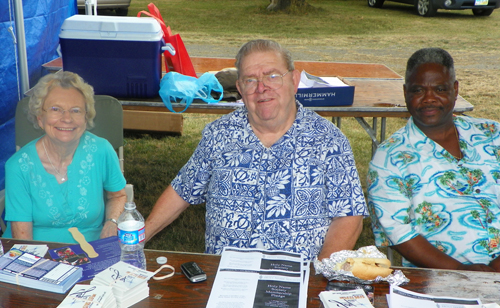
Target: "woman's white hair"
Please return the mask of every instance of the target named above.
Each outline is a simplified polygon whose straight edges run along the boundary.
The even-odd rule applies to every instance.
[[[87,127],[92,128],[94,124],[93,120],[96,114],[95,108],[94,93],[93,87],[87,84],[78,74],[67,71],[60,71],[54,74],[49,74],[42,77],[33,89],[33,92],[30,98],[28,106],[28,118],[33,124],[36,129],[40,129],[37,118],[42,113],[42,109],[46,98],[51,90],[56,87],[60,87],[64,89],[70,89],[72,88],[78,90],[83,95],[85,102]]]

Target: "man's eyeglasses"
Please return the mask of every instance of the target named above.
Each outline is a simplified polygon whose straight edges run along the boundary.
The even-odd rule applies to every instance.
[[[291,71],[288,71],[283,74],[274,73],[262,76],[262,78],[248,77],[245,78],[240,81],[240,85],[244,93],[248,95],[255,93],[258,86],[259,81],[263,83],[264,86],[272,90],[277,90],[283,86],[283,77]]]
[[[75,107],[68,110],[65,110],[61,108],[56,106],[52,106],[47,109],[47,110],[42,108],[43,111],[47,112],[47,115],[52,118],[60,118],[64,116],[65,112],[68,112],[70,116],[74,119],[80,119],[84,117],[86,113],[86,111],[82,110],[83,109],[79,107]]]

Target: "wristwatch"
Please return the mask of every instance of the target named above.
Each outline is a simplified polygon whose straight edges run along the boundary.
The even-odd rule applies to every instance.
[[[110,221],[117,225],[118,225],[117,220],[113,218],[109,218],[108,220],[107,218],[105,222]]]

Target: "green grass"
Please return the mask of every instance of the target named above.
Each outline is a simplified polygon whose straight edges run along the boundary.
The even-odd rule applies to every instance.
[[[391,47],[392,41],[386,41],[387,35],[412,36],[397,42],[399,46],[413,46],[417,44],[436,42],[444,46],[459,46],[466,42],[495,45],[500,34],[496,31],[487,31],[497,28],[500,21],[496,12],[489,18],[478,18],[472,15],[471,10],[459,11],[438,11],[438,18],[423,18],[414,14],[412,6],[389,2],[384,3],[384,9],[375,9],[367,7],[366,0],[308,0],[317,9],[306,14],[289,14],[270,12],[264,10],[270,0],[176,0],[156,1],[167,25],[171,26],[173,33],[180,33],[189,40],[206,41],[229,40],[224,43],[237,43],[238,46],[250,38],[263,36],[282,40],[313,41],[319,39],[318,45],[324,40],[341,38],[358,43],[369,45],[373,43],[382,45],[378,47]],[[139,10],[147,10],[148,1],[133,0],[128,15],[135,16]],[[356,42],[355,39],[363,39],[363,41]],[[475,48],[470,43],[468,48]]]
[[[460,94],[475,106],[473,116],[500,120],[500,74],[498,68],[500,53],[498,46],[500,39],[500,11],[495,11],[490,17],[480,18],[473,16],[470,10],[462,11],[440,11],[435,18],[423,18],[414,14],[412,6],[386,2],[383,9],[368,8],[365,0],[308,0],[314,9],[305,14],[294,14],[272,13],[265,10],[270,0],[164,0],[154,2],[160,9],[163,17],[174,33],[181,33],[185,44],[204,44],[235,48],[252,38],[272,38],[295,51],[307,50],[311,52],[317,51],[316,60],[354,62],[372,62],[385,64],[402,75],[406,60],[411,53],[419,48],[433,46],[445,48],[453,55],[457,64],[457,76],[460,82]],[[202,128],[219,116],[184,114],[184,132],[182,136],[171,136],[163,134],[126,134],[125,158],[125,174],[128,182],[134,184],[136,202],[141,213],[147,218],[156,200],[190,156],[199,141]],[[204,251],[204,205],[192,205],[176,221],[158,234],[147,244],[146,248],[199,252]],[[359,173],[364,187],[367,169],[371,154],[370,139],[353,118],[342,118],[342,129],[351,142]],[[367,219],[357,246],[373,245],[373,237]],[[405,124],[405,119],[389,118],[387,122],[387,136]],[[149,1],[133,0],[128,15],[135,16],[139,10],[147,9]],[[320,50],[339,51],[337,59]]]

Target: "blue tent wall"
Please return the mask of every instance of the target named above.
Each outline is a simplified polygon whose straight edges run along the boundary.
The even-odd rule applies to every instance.
[[[57,57],[58,36],[63,21],[76,13],[76,1],[58,0],[48,0],[44,1],[34,0],[23,0],[25,30],[30,86],[35,85],[39,78],[46,74],[41,65]],[[0,0],[0,57],[0,190],[5,187],[5,172],[4,165],[8,158],[15,152],[14,129],[14,118],[17,101],[23,97],[18,84],[18,74],[16,68],[17,52],[14,37],[9,30],[11,26],[15,34],[14,9],[13,0]]]

